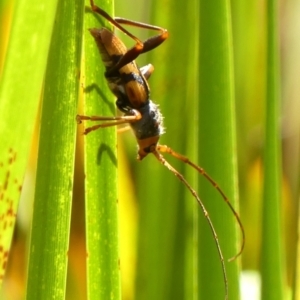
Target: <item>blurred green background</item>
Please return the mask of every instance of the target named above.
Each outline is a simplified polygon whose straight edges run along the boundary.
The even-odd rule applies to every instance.
[[[237,155],[240,209],[240,216],[246,232],[246,246],[242,256],[241,270],[259,272],[260,267],[262,214],[262,155],[264,144],[264,124],[266,55],[265,26],[265,1],[244,1],[232,0],[231,6],[234,58],[234,71],[236,114]],[[155,1],[116,0],[114,15],[161,26],[168,29],[170,37],[164,44],[150,53],[141,56],[137,61],[140,66],[149,63],[154,64],[155,70],[149,82],[151,87],[151,99],[159,104],[165,118],[166,134],[162,135],[161,143],[169,145],[177,151],[195,159],[197,150],[202,144],[196,145],[195,111],[197,107],[198,92],[197,85],[197,33],[198,29],[197,1]],[[143,297],[135,298],[136,285],[143,285],[143,278],[138,276],[144,272],[138,263],[137,253],[141,246],[139,242],[143,233],[140,226],[149,226],[156,217],[165,218],[165,228],[154,228],[161,232],[160,241],[162,250],[166,247],[164,233],[168,232],[175,236],[175,249],[169,250],[177,252],[179,258],[185,259],[192,251],[183,246],[182,237],[194,242],[193,223],[195,216],[194,200],[188,193],[183,185],[151,157],[136,163],[136,143],[131,133],[125,133],[118,136],[118,166],[121,264],[122,280],[122,300],[143,299]],[[279,4],[280,52],[281,116],[280,121],[283,171],[282,176],[282,216],[283,220],[285,287],[288,292],[293,288],[296,263],[297,227],[299,200],[299,185],[300,155],[299,151],[300,125],[300,87],[299,82],[300,54],[300,3],[295,0],[284,0]],[[27,208],[31,206],[35,168],[36,146],[34,138],[24,186],[27,187],[22,194],[10,258],[4,281],[3,299],[22,299],[24,294],[26,275],[27,244],[30,226],[30,215]],[[67,299],[86,299],[85,265],[84,200],[84,185],[82,147],[82,140],[79,133],[76,156],[74,193],[69,258]],[[177,264],[182,268],[174,268],[175,272],[182,272],[182,289],[162,281],[162,287],[158,287],[157,293],[165,293],[165,290],[175,290],[163,299],[191,299],[183,296],[188,294],[187,290],[193,289],[193,271],[191,266],[178,261],[168,261],[169,256],[158,258],[161,263],[161,269],[153,268],[154,276],[174,276],[172,268],[165,271],[165,265],[170,266]],[[6,1],[1,7],[0,58],[0,73],[5,59],[5,50],[9,36],[11,5]],[[172,162],[186,177],[196,187],[197,175],[179,162]],[[149,205],[157,205],[156,216],[141,219],[139,213],[140,209],[146,210]],[[142,39],[146,39],[150,33],[135,29],[131,31]],[[218,259],[217,252],[213,252],[210,259]],[[123,38],[129,46],[133,43]],[[220,243],[227,243],[220,236]],[[211,199],[201,199],[207,203]],[[221,270],[219,279],[222,285]],[[232,254],[226,253],[226,259]]]

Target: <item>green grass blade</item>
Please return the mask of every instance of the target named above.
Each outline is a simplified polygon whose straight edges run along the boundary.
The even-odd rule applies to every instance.
[[[300,205],[298,205],[298,212],[297,217],[298,215],[297,229],[298,237],[296,241],[296,255],[295,270],[295,274],[293,280],[293,300],[299,300],[300,298]]]
[[[267,49],[266,108],[265,133],[264,166],[263,211],[262,246],[262,263],[261,267],[262,281],[262,299],[285,299],[283,288],[283,256],[281,228],[281,178],[282,174],[281,167],[280,135],[279,120],[280,103],[279,84],[279,74],[278,33],[278,2],[274,0],[269,0],[267,3]]]
[[[64,299],[66,286],[67,254],[69,243],[70,219],[73,182],[76,124],[75,118],[76,117],[79,88],[79,71],[80,65],[83,16],[83,1],[60,1],[58,5],[47,66],[42,110],[36,186],[31,238],[27,290],[27,299]]]
[[[6,56],[0,82],[0,135],[1,139],[0,148],[0,155],[1,159],[0,168],[0,192],[1,196],[0,207],[0,212],[1,218],[0,225],[2,232],[0,238],[0,263],[1,267],[0,274],[0,281],[2,281],[10,246],[18,204],[30,147],[32,136],[45,70],[48,51],[56,7],[56,1],[44,2],[37,0],[30,1],[22,0],[13,1],[15,6],[14,13]]]
[[[0,38],[1,42],[0,49],[0,79],[1,79],[3,68],[6,53],[9,36],[11,23],[12,19],[12,13],[14,5],[10,1],[6,0],[4,0],[0,2],[0,21],[1,19],[0,28]]]
[[[235,112],[233,70],[233,60],[230,5],[230,1],[208,1],[202,0],[200,4],[200,24],[199,89],[200,93],[199,110],[199,163],[214,179],[225,193],[234,207],[238,210],[237,205],[238,198],[235,131]],[[229,289],[229,299],[239,299],[239,287],[238,266],[237,262],[228,263],[227,259],[236,254],[240,245],[236,230],[237,223],[229,208],[222,200],[215,189],[202,179],[199,182],[199,191],[201,198],[205,205],[216,230],[223,253],[227,273]],[[207,221],[199,215],[199,285],[199,299],[224,299],[225,293],[221,264],[212,235],[208,227]]]
[[[95,131],[85,137],[85,165],[86,181],[85,185],[86,217],[86,231],[88,258],[87,263],[87,277],[88,299],[121,299],[120,281],[119,258],[117,203],[116,173],[117,169],[116,146],[116,128],[112,127]],[[104,67],[98,49],[94,40],[87,29],[92,28],[100,28],[108,24],[101,16],[97,15],[91,11],[89,1],[86,1],[85,24],[84,28],[85,50],[85,109],[85,115],[115,116],[115,100],[107,85],[104,75]],[[106,4],[102,3],[95,3],[111,15],[113,11],[113,5],[111,1]],[[89,123],[84,123],[85,127],[96,125]],[[84,130],[81,126],[80,130]]]
[[[140,215],[138,243],[138,266],[136,278],[136,299],[192,299],[194,279],[192,266],[193,260],[193,210],[198,208],[195,200],[180,181],[171,173],[157,162],[150,154],[145,160],[140,163],[133,162],[136,171],[135,183],[138,194],[139,211]],[[155,70],[149,81],[151,89],[151,99],[159,105],[164,117],[164,125],[167,131],[160,139],[160,144],[166,144],[179,152],[190,156],[195,148],[194,134],[195,126],[195,114],[198,99],[195,93],[196,82],[195,78],[196,60],[196,41],[194,37],[197,19],[194,1],[187,2],[179,1],[170,6],[168,1],[153,1],[151,8],[151,16],[149,20],[142,15],[137,13],[129,15],[133,19],[164,27],[169,31],[170,36],[163,44],[138,60],[141,66],[140,60],[154,65]],[[185,175],[192,186],[195,186],[193,180],[198,174],[181,162],[165,154],[166,159],[176,168]],[[144,39],[155,33],[142,31],[138,36]],[[180,23],[185,25],[180,27],[176,16],[180,16]],[[145,16],[147,11],[143,11]]]

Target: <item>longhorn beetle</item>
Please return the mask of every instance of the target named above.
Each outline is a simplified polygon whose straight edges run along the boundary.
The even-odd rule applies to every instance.
[[[222,252],[214,226],[204,205],[195,191],[181,174],[172,166],[167,162],[161,153],[167,153],[192,167],[202,175],[215,187],[229,207],[238,222],[242,235],[242,242],[240,250],[236,255],[229,259],[230,262],[235,259],[242,253],[245,242],[245,235],[243,226],[237,213],[222,190],[214,180],[207,174],[205,170],[192,162],[186,157],[176,152],[167,146],[158,144],[159,138],[164,131],[162,123],[162,116],[157,105],[149,99],[149,95],[150,89],[147,81],[154,70],[153,66],[150,64],[139,69],[134,60],[141,54],[149,51],[160,45],[168,36],[167,30],[160,27],[121,18],[113,18],[100,8],[94,4],[93,0],[90,0],[92,11],[102,16],[121,31],[133,39],[136,43],[132,48],[127,49],[123,42],[112,32],[105,28],[98,29],[94,28],[89,30],[97,45],[106,70],[104,75],[113,94],[117,97],[116,104],[118,108],[125,115],[112,117],[76,115],[78,124],[85,120],[96,121],[105,121],[99,124],[86,128],[83,134],[87,134],[100,128],[124,124],[129,124],[135,134],[139,148],[137,160],[141,160],[150,153],[154,155],[160,163],[170,170],[189,190],[200,206],[204,215],[208,222],[214,238],[218,252],[222,267],[225,289],[225,299],[228,299],[228,282],[224,260]],[[126,30],[121,24],[129,25],[157,31],[160,33],[143,42]]]

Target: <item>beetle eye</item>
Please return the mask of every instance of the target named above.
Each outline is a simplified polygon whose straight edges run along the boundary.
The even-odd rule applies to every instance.
[[[150,115],[153,119],[155,116],[155,112],[154,111],[150,111]]]

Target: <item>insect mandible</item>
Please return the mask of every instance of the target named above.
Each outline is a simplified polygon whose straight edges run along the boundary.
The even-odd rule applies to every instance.
[[[158,143],[160,136],[164,131],[162,121],[162,115],[158,107],[149,97],[150,89],[147,81],[155,68],[150,64],[138,69],[135,59],[141,54],[149,51],[155,48],[168,38],[168,33],[166,29],[156,26],[120,18],[113,18],[100,8],[94,4],[93,0],[90,0],[92,10],[106,19],[112,24],[135,41],[136,43],[132,48],[128,49],[120,39],[112,32],[105,28],[94,28],[89,30],[97,45],[103,62],[106,68],[105,75],[109,87],[113,94],[117,97],[116,104],[118,108],[125,115],[109,117],[77,115],[76,119],[79,124],[83,121],[103,121],[102,123],[86,128],[83,134],[87,134],[93,131],[101,128],[125,124],[129,124],[135,135],[138,145],[138,155],[137,159],[141,160],[149,154],[153,154],[159,162],[172,172],[189,190],[200,206],[212,232],[218,252],[222,267],[225,289],[225,299],[228,299],[228,283],[226,269],[222,252],[214,226],[204,205],[196,192],[181,174],[171,165],[166,160],[161,153],[167,153],[181,161],[189,165],[206,178],[215,188],[220,194],[229,207],[238,222],[242,235],[242,241],[240,249],[236,255],[229,259],[230,262],[235,259],[242,253],[245,242],[245,235],[243,226],[237,213],[222,190],[214,180],[207,174],[205,170],[192,162],[186,157],[176,152],[169,147]],[[126,30],[121,24],[129,25],[154,30],[160,33],[152,37],[143,42]]]

